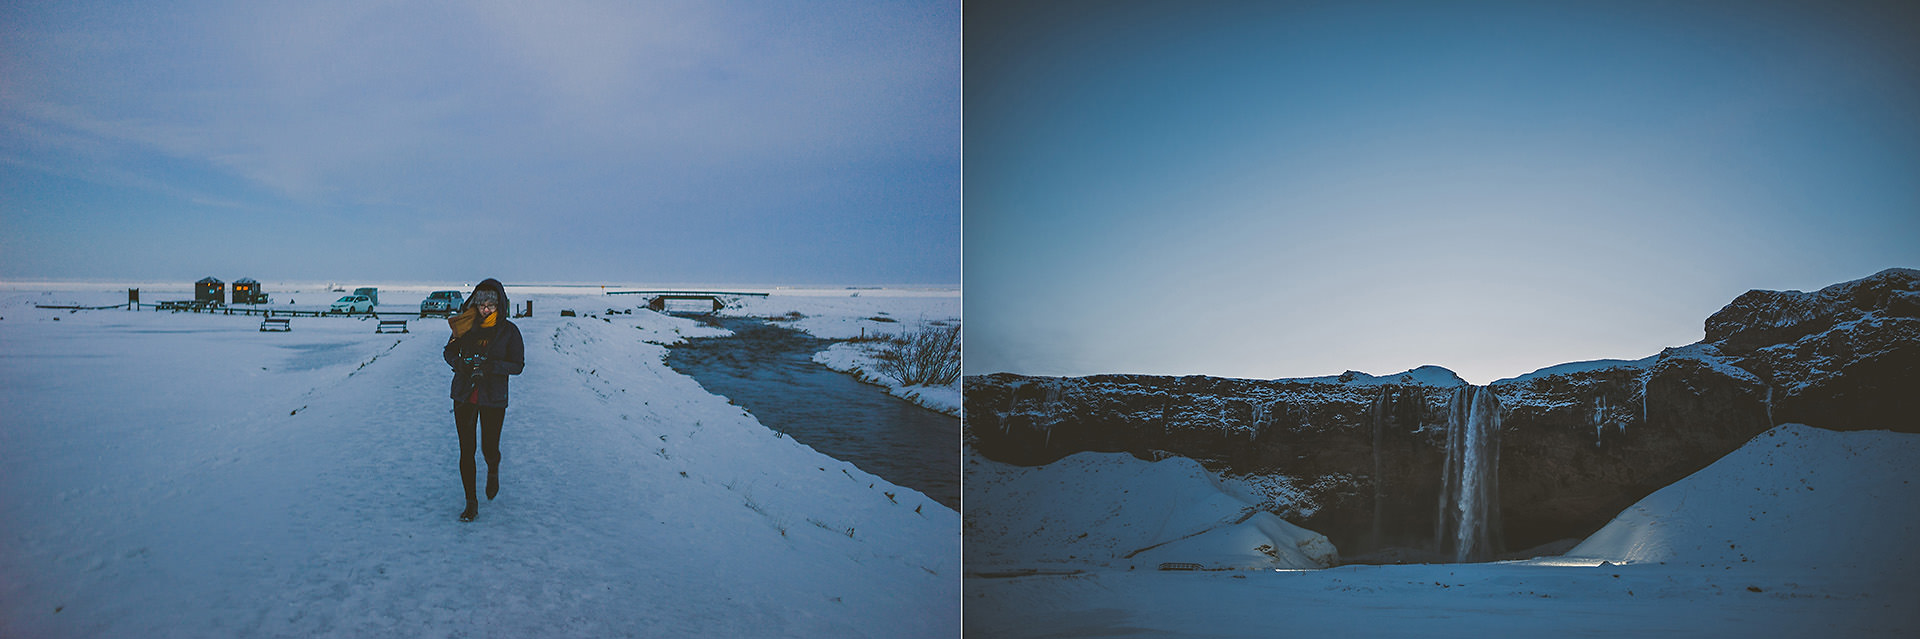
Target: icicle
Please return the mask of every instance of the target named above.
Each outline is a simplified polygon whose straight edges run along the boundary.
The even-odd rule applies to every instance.
[[[1600,447],[1604,425],[1602,417],[1604,409],[1602,396],[1595,396],[1594,411],[1589,424],[1595,428],[1596,447]]]
[[[1647,377],[1643,375],[1641,379],[1642,383],[1640,396],[1642,401],[1642,426],[1649,424],[1648,399],[1648,381]]]
[[[1772,411],[1772,405],[1773,387],[1769,384],[1766,389],[1765,404],[1770,428],[1775,424]]]

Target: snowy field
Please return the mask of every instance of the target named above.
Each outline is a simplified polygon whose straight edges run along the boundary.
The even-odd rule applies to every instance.
[[[1177,457],[1149,464],[1127,456],[1083,453],[1043,467],[1022,469],[968,456],[965,634],[980,637],[1124,636],[1213,637],[1291,636],[1326,637],[1644,636],[1885,637],[1920,635],[1920,465],[1920,436],[1879,431],[1837,432],[1785,424],[1761,435],[1722,460],[1636,504],[1564,557],[1487,564],[1346,566],[1319,570],[1158,571],[1159,561],[1256,561],[1268,554],[1255,546],[1283,546],[1291,539],[1311,549],[1313,538],[1249,528],[1242,519],[1251,503],[1244,490]]]
[[[414,320],[409,334],[376,334],[371,319],[293,318],[291,333],[262,333],[257,317],[110,310],[73,312],[36,309],[34,304],[105,305],[125,302],[127,285],[0,286],[0,637],[141,637],[955,636],[960,622],[959,514],[948,508],[775,434],[746,413],[664,366],[665,343],[719,332],[690,320],[631,310],[638,301],[585,287],[509,287],[514,303],[534,299],[537,316],[517,320],[526,339],[527,372],[515,379],[503,437],[502,491],[471,524],[455,521],[463,502],[442,350],[448,331],[438,319]],[[949,291],[779,291],[754,302],[756,315],[801,311],[807,330],[857,331],[864,316],[957,318],[959,293]],[[381,286],[382,310],[415,309],[427,292],[470,285]],[[341,294],[267,283],[277,306],[319,307]],[[186,285],[142,286],[144,302],[191,298]]]

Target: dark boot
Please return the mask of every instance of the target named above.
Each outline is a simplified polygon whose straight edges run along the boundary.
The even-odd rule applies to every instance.
[[[459,520],[463,522],[469,522],[474,521],[477,516],[478,506],[477,500],[469,500],[464,511],[459,515]]]
[[[488,500],[493,500],[497,494],[499,489],[499,480],[497,467],[490,466],[485,491]]]

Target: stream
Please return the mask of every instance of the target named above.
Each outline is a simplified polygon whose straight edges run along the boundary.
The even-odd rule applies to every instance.
[[[833,342],[753,318],[701,317],[705,321],[733,331],[733,337],[693,339],[669,349],[667,365],[693,378],[709,391],[726,397],[751,412],[761,423],[827,455],[848,462],[889,482],[919,491],[957,511],[959,502],[959,419],[888,395],[887,391],[812,361],[813,354],[826,349]]]

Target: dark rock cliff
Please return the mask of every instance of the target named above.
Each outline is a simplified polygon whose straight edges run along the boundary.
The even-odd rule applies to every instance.
[[[1739,366],[1754,373],[1773,388],[1772,410],[1775,422],[1804,424],[1833,429],[1886,429],[1920,433],[1920,269],[1889,269],[1867,278],[1829,286],[1813,293],[1752,290],[1706,320],[1706,342],[1715,344]]]
[[[1496,546],[1516,550],[1590,534],[1638,499],[1707,465],[1777,423],[1794,422],[1830,428],[1883,428],[1920,433],[1920,271],[1895,269],[1812,293],[1752,291],[1706,320],[1706,341],[1636,361],[1588,362],[1558,366],[1490,385],[1501,402]],[[1442,368],[1426,367],[1397,376],[1377,377],[1354,373],[1328,378],[1266,380],[1120,375],[1049,379],[1005,374],[969,377],[964,381],[966,439],[985,458],[1033,466],[1081,451],[1126,452],[1145,459],[1184,455],[1222,473],[1270,475],[1288,490],[1269,505],[1275,513],[1332,539],[1343,555],[1434,559],[1450,395],[1463,382]]]

